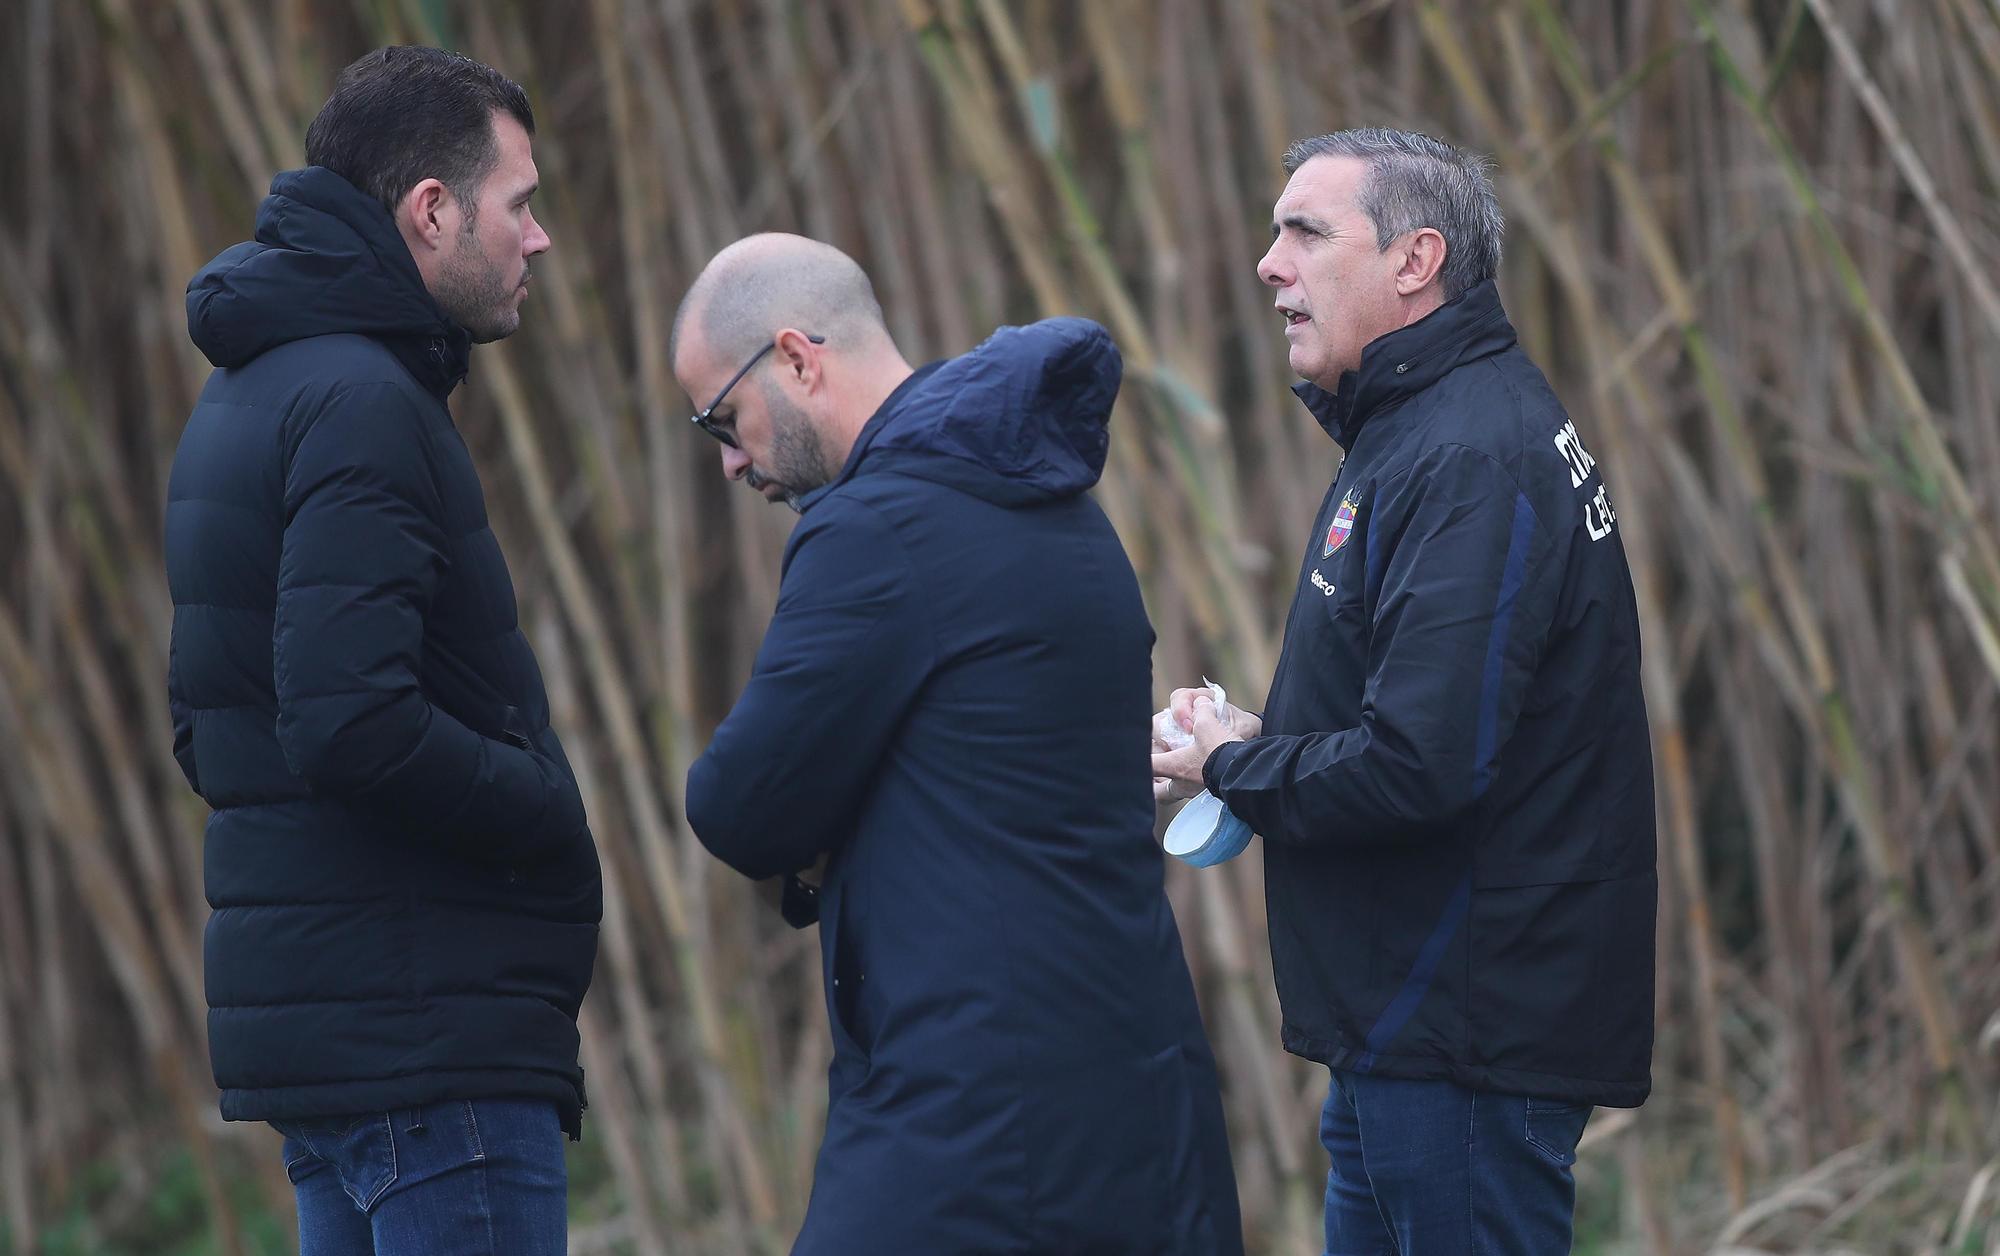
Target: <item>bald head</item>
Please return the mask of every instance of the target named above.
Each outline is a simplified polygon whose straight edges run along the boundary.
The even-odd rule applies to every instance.
[[[682,302],[674,322],[670,352],[674,372],[698,409],[697,420],[719,440],[722,470],[729,479],[746,481],[768,498],[798,505],[803,495],[835,478],[867,420],[912,372],[888,332],[870,281],[854,260],[832,246],[794,235],[760,234],[731,244],[708,263]]]
[[[720,251],[703,270],[681,303],[673,328],[671,349],[675,363],[690,348],[720,363],[745,360],[769,342],[776,331],[789,326],[851,348],[875,349],[890,341],[881,309],[868,276],[852,258],[833,246],[797,235],[767,233],[746,237]]]

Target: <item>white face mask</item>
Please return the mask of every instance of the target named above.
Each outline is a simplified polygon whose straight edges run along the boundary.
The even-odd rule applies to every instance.
[[[1206,790],[1189,800],[1169,826],[1162,841],[1166,852],[1196,867],[1207,867],[1233,858],[1246,848],[1252,834],[1249,826],[1226,809],[1219,800]],[[1177,724],[1170,710],[1161,710],[1154,719],[1154,736],[1171,750],[1193,745],[1193,736]],[[1204,676],[1219,718],[1228,721],[1231,717],[1224,689]]]
[[[1218,798],[1205,790],[1187,802],[1170,824],[1164,836],[1163,846],[1168,853],[1195,867],[1205,867],[1227,861],[1246,849],[1252,835],[1250,827],[1226,808]]]

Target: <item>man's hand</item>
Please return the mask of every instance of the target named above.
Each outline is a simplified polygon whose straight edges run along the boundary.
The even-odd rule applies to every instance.
[[[1228,742],[1248,740],[1261,734],[1261,721],[1257,716],[1228,705],[1226,721],[1218,715],[1211,693],[1207,688],[1175,689],[1168,706],[1177,724],[1191,732],[1193,743],[1181,749],[1167,749],[1156,735],[1153,744],[1152,766],[1156,803],[1192,797],[1202,789],[1202,768],[1215,749]]]
[[[782,911],[787,875],[780,875],[753,882],[752,886],[758,897],[775,911]],[[807,885],[817,888],[823,884],[826,870],[830,858],[830,854],[824,854],[809,868],[799,870],[795,875]]]

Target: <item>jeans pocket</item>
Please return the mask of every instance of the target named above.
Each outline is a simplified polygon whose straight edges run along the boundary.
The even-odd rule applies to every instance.
[[[514,1132],[516,1107],[547,1109],[551,1129],[555,1128],[554,1105],[544,1102],[451,1099],[393,1113],[397,1173],[391,1193],[424,1190],[435,1193],[438,1180],[467,1180],[462,1171],[472,1166],[488,1165],[496,1155],[504,1160]]]
[[[1525,1100],[1524,1123],[1524,1139],[1541,1154],[1559,1167],[1567,1168],[1575,1164],[1577,1147],[1593,1108],[1588,1104],[1568,1103],[1530,1097]]]
[[[398,1178],[398,1158],[390,1114],[385,1113],[359,1121],[339,1134],[316,1133],[309,1126],[299,1128],[300,1138],[315,1155],[333,1167],[344,1190],[362,1212],[368,1212]]]
[[[283,1136],[282,1155],[288,1179],[295,1186],[306,1176],[322,1166],[317,1157],[305,1143],[291,1133],[285,1126],[278,1122],[271,1122],[272,1126]]]

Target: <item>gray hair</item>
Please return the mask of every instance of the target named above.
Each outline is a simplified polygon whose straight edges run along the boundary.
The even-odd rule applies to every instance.
[[[1371,127],[1351,129],[1299,140],[1287,149],[1282,162],[1289,176],[1314,157],[1353,157],[1366,163],[1369,171],[1358,193],[1359,206],[1375,226],[1379,248],[1386,249],[1398,236],[1428,226],[1443,235],[1447,250],[1439,279],[1447,301],[1495,275],[1501,259],[1504,221],[1490,175],[1490,161],[1430,136],[1413,132]]]

